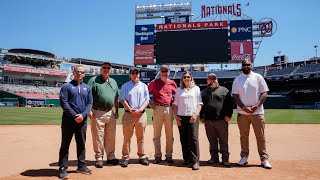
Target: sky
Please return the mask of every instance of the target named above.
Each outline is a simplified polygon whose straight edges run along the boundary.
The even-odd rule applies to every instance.
[[[273,61],[273,57],[279,55],[277,51],[281,51],[281,55],[287,55],[290,62],[305,60],[314,57],[316,53],[314,46],[320,44],[320,15],[319,10],[320,4],[319,0],[292,1],[288,0],[270,0],[266,1],[256,0],[241,0],[237,1],[225,0],[216,1],[212,0],[161,0],[87,0],[5,0],[1,0],[0,5],[0,15],[1,19],[0,32],[0,48],[21,48],[41,50],[53,53],[57,56],[69,58],[85,58],[119,63],[133,65],[134,32],[135,20],[135,5],[142,5],[181,2],[192,2],[192,12],[196,18],[201,15],[201,5],[212,6],[219,4],[222,5],[229,5],[233,3],[242,3],[242,12],[257,22],[266,17],[274,19],[277,24],[277,30],[274,35],[263,39],[255,59],[255,66],[270,65]],[[219,65],[212,65],[211,68],[219,67]],[[245,5],[249,2],[249,7]],[[140,20],[137,24],[141,24]]]

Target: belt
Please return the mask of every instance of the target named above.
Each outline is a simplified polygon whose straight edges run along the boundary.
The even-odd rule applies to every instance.
[[[110,111],[107,109],[100,108],[92,107],[92,109],[100,111]]]
[[[129,110],[125,110],[125,112],[129,112],[130,114],[130,111]],[[144,113],[146,111],[144,110],[140,113]]]
[[[169,107],[172,105],[168,104],[155,104],[156,106],[160,106]]]

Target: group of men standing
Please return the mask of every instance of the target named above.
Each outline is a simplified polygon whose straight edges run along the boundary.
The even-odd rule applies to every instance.
[[[252,124],[257,139],[258,149],[263,167],[271,170],[266,151],[264,131],[264,116],[263,103],[266,98],[268,88],[262,76],[251,71],[251,61],[243,60],[242,65],[242,74],[235,79],[232,87],[232,96],[227,88],[220,86],[216,75],[212,73],[207,76],[207,86],[200,94],[200,89],[196,86],[190,73],[184,73],[180,83],[183,87],[177,88],[176,83],[168,78],[170,73],[169,68],[165,66],[161,67],[160,72],[161,78],[151,81],[148,86],[139,80],[139,71],[136,67],[130,71],[130,80],[123,85],[120,92],[116,81],[110,77],[112,65],[108,62],[104,62],[101,67],[99,76],[92,77],[86,86],[82,81],[85,75],[85,71],[83,65],[76,65],[73,69],[74,80],[63,85],[60,94],[60,102],[63,109],[62,122],[62,138],[59,156],[59,179],[68,179],[67,164],[70,143],[74,133],[76,138],[78,165],[77,172],[90,175],[92,171],[86,166],[85,157],[85,147],[87,123],[87,117],[91,118],[91,127],[93,146],[96,161],[95,168],[103,168],[104,153],[107,159],[106,163],[115,165],[119,164],[123,167],[128,167],[131,141],[134,131],[137,139],[139,163],[143,165],[149,165],[149,161],[144,152],[144,140],[147,121],[146,109],[148,105],[153,109],[153,139],[155,151],[155,164],[159,164],[162,160],[161,143],[161,134],[163,125],[165,129],[166,144],[165,161],[169,163],[174,163],[172,156],[173,152],[173,121],[175,117],[179,128],[180,136],[185,164],[193,163],[192,170],[199,170],[199,158],[198,129],[200,121],[205,123],[206,134],[210,144],[209,150],[211,157],[207,164],[219,163],[219,151],[222,155],[222,165],[229,167],[228,126],[233,110],[233,99],[237,106],[238,116],[237,120],[240,131],[241,151],[241,159],[237,164],[242,166],[247,164],[249,152],[249,145],[248,141],[250,126]],[[123,104],[125,111],[122,118],[123,134],[122,161],[120,162],[115,155],[116,120],[119,116],[119,110],[118,100]],[[153,102],[151,102],[149,93],[153,95]],[[183,102],[195,102],[196,105],[188,103]],[[188,111],[194,112],[188,116]]]

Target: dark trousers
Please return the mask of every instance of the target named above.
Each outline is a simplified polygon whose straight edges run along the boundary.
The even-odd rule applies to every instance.
[[[192,124],[189,122],[191,117],[189,116],[179,116],[181,119],[181,126],[178,126],[179,131],[180,135],[180,140],[182,148],[183,158],[186,161],[190,161],[195,162],[193,163],[199,162],[199,142],[198,138],[199,124],[199,119],[196,120],[195,123]]]
[[[69,152],[69,147],[74,133],[77,147],[77,151],[78,167],[82,167],[86,164],[85,157],[85,150],[86,136],[87,124],[86,122],[84,123],[62,124],[61,129],[62,134],[62,138],[61,145],[59,153],[59,166],[60,168],[65,167],[66,169],[68,160]]]
[[[206,120],[205,123],[205,127],[206,133],[210,146],[210,154],[212,159],[218,160],[219,158],[218,152],[219,154],[219,151],[222,155],[222,160],[224,161],[228,161],[229,159],[228,140],[228,124],[229,123],[224,120]],[[220,145],[220,149],[219,147],[218,145]]]

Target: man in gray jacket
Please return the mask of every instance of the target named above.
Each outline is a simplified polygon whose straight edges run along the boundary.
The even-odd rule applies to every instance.
[[[210,151],[211,159],[206,163],[211,164],[219,163],[219,151],[222,155],[222,164],[227,167],[230,167],[229,159],[228,136],[228,122],[230,121],[233,111],[233,104],[232,99],[230,93],[228,89],[219,85],[217,77],[215,73],[210,73],[207,78],[207,87],[201,93],[203,102],[203,106],[200,113],[201,122],[205,123],[206,134],[209,141],[210,147]],[[220,146],[219,149],[218,142]]]

